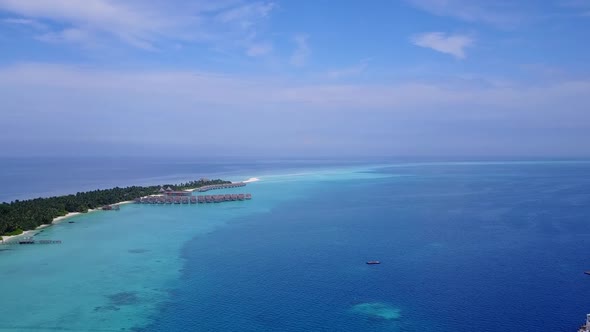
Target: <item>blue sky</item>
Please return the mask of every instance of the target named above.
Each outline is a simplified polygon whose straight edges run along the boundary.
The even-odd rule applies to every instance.
[[[447,0],[333,1],[71,0],[0,0],[0,138],[2,155],[75,154],[189,154],[300,156],[516,156],[590,156],[590,0],[505,1]]]

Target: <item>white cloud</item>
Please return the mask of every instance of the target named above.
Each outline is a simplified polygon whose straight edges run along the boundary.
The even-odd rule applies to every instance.
[[[13,0],[0,0],[0,10],[17,16],[10,20],[45,21],[55,23],[53,30],[47,32],[37,39],[48,41],[82,42],[82,38],[88,37],[88,41],[111,38],[138,48],[155,49],[160,44],[170,41],[223,43],[245,38],[253,33],[258,23],[266,18],[274,7],[273,3],[263,2],[245,3],[240,0],[217,1],[213,3],[204,0],[152,1],[130,0],[126,1],[104,0],[37,0],[33,1]]]
[[[290,58],[290,62],[292,65],[300,67],[305,65],[311,53],[311,50],[308,43],[308,37],[304,35],[298,35],[294,37],[294,41],[296,45],[296,47],[293,53]]]
[[[422,47],[429,48],[442,53],[449,54],[457,58],[462,59],[466,57],[465,53],[465,49],[473,44],[475,40],[471,37],[466,35],[448,35],[442,32],[429,32],[415,35],[411,38],[412,44]]]

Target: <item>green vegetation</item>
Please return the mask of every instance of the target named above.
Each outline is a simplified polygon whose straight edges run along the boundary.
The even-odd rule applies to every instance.
[[[25,230],[30,230],[44,224],[50,224],[54,218],[66,215],[71,212],[86,212],[90,209],[94,209],[99,207],[150,195],[159,193],[160,186],[150,186],[146,187],[136,186],[121,188],[118,187],[111,189],[82,192],[70,195],[45,198],[39,198],[21,201],[17,200],[10,203],[0,203],[0,235],[14,235],[22,233]],[[204,180],[192,181],[175,185],[163,185],[164,188],[170,187],[174,190],[180,190],[200,187],[208,185],[231,183],[230,182],[217,179],[218,180]]]
[[[18,228],[10,232],[8,232],[2,235],[9,236],[19,235],[22,234],[24,231],[22,229]]]

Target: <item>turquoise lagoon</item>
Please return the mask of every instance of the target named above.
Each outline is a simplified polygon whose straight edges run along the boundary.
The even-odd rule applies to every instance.
[[[170,291],[177,288],[185,261],[180,252],[187,242],[208,234],[240,217],[268,213],[280,202],[300,199],[320,181],[337,181],[343,179],[358,179],[379,177],[375,174],[357,173],[352,167],[317,171],[306,169],[289,170],[289,174],[276,171],[263,177],[261,182],[250,183],[247,187],[214,191],[216,194],[250,192],[256,198],[247,202],[229,202],[221,204],[156,206],[128,204],[122,206],[120,211],[98,211],[69,218],[51,227],[35,232],[35,238],[39,240],[50,239],[63,241],[62,245],[26,246],[0,246],[0,265],[2,269],[2,282],[0,286],[0,300],[3,304],[0,330],[52,331],[56,330],[88,331],[101,330],[129,330],[148,325],[162,302],[169,300]],[[236,181],[248,178],[234,175],[226,178]]]
[[[120,211],[88,213],[42,230],[35,238],[63,240],[62,245],[0,246],[1,281],[0,285],[1,331],[446,331],[574,331],[590,310],[590,281],[583,273],[590,265],[590,163],[579,162],[491,163],[423,163],[368,166],[268,170],[230,176],[235,180],[258,176],[261,180],[245,187],[220,192],[252,192],[253,201],[191,206],[156,206],[124,205]],[[382,265],[368,266],[366,260],[381,259]]]

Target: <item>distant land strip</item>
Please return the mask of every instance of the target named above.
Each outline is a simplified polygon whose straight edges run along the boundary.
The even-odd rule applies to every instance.
[[[62,217],[73,212],[85,213],[92,209],[122,202],[131,201],[135,199],[159,193],[159,189],[163,187],[169,187],[175,190],[197,189],[201,187],[232,183],[219,179],[213,180],[202,179],[174,185],[170,184],[151,186],[132,186],[123,188],[117,187],[110,189],[97,190],[61,196],[23,200],[18,200],[8,203],[0,203],[0,236],[9,236],[21,234],[25,231],[35,229],[42,225],[51,224],[55,218]]]

